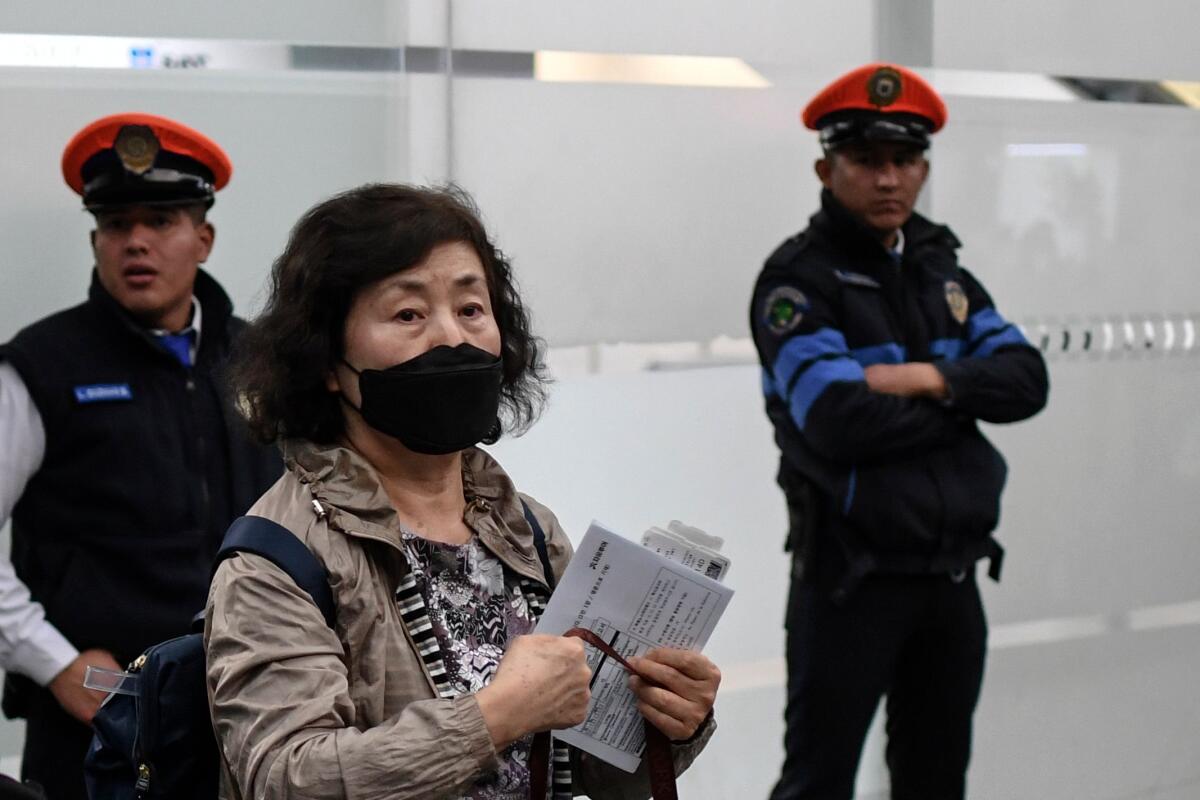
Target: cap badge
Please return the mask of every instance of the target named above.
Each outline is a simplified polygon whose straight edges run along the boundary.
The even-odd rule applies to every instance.
[[[869,102],[879,108],[890,106],[899,100],[903,88],[901,75],[896,69],[889,67],[881,67],[872,74],[867,83],[867,90]]]
[[[948,306],[952,316],[960,324],[964,324],[967,320],[969,305],[967,297],[961,285],[954,281],[947,281],[945,284],[945,295]]]
[[[120,159],[125,169],[137,175],[142,175],[151,168],[160,149],[159,141],[149,126],[131,125],[121,129],[113,145],[114,150]]]
[[[764,305],[764,320],[767,326],[774,334],[779,335],[789,332],[799,325],[803,317],[803,311],[808,308],[808,301],[803,293],[791,286],[778,286],[767,295]]]

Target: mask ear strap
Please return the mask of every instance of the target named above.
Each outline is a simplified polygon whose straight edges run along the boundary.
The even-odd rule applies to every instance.
[[[355,406],[346,396],[343,392],[339,390],[338,393],[339,400],[349,407],[362,415],[362,410],[360,406]],[[357,369],[344,358],[341,358],[340,361],[357,376],[361,377],[361,371]]]

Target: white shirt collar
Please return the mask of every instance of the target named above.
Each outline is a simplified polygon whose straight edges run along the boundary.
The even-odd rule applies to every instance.
[[[174,332],[163,329],[149,329],[152,335],[159,337],[174,333],[181,334],[191,332],[195,333],[190,349],[190,359],[194,362],[200,339],[200,333],[202,329],[202,308],[198,299],[193,294],[192,301],[192,312],[190,321],[182,330]]]

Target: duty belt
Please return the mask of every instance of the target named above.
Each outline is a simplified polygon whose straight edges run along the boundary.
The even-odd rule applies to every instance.
[[[964,579],[967,571],[977,561],[986,557],[989,561],[988,577],[999,583],[1005,551],[993,537],[988,538],[954,553],[941,553],[932,555],[898,554],[877,555],[871,552],[856,553],[850,559],[846,573],[833,592],[833,601],[839,604],[845,602],[867,576],[873,573],[923,575],[946,574],[957,583]]]

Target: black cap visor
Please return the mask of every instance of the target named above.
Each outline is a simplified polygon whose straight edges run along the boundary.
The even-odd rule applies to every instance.
[[[83,195],[84,207],[90,211],[137,205],[156,206],[213,205],[214,191],[211,172],[191,158],[172,154],[160,153],[153,167],[140,173],[127,170],[110,150],[96,155],[85,164],[82,173],[85,181]]]
[[[101,176],[85,186],[84,197],[84,207],[90,211],[135,205],[156,206],[178,206],[202,204],[209,208],[214,201],[212,186],[199,177],[185,175],[169,170],[152,170],[142,175]]]
[[[892,142],[908,144],[924,149],[928,149],[931,123],[919,115],[900,113],[887,114],[870,110],[845,113],[832,114],[819,121],[818,125],[821,145],[825,150],[833,150],[851,143]]]

